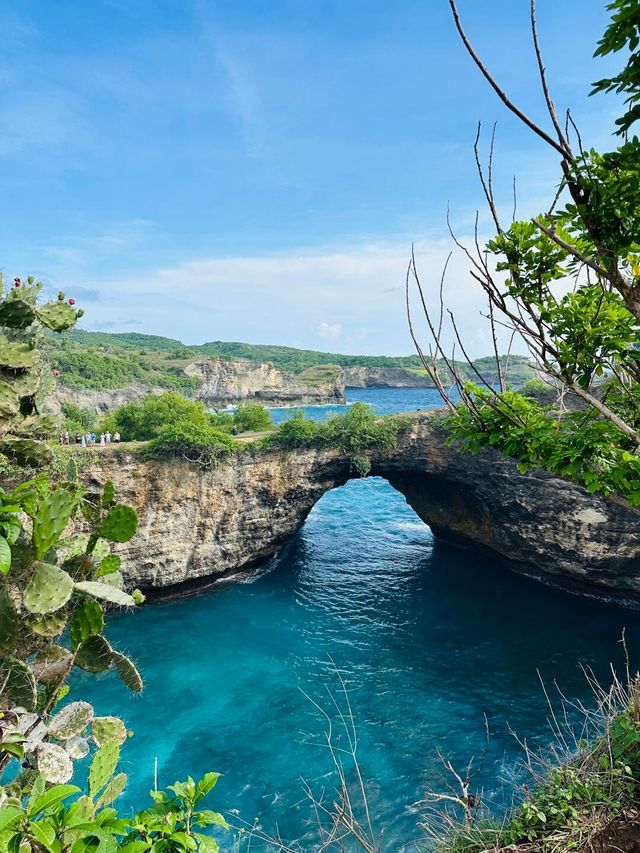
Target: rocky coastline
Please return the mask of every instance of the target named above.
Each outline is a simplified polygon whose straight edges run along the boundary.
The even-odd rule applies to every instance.
[[[521,474],[513,461],[491,451],[470,455],[449,443],[434,413],[417,413],[394,451],[372,455],[372,475],[382,476],[399,491],[436,536],[487,551],[511,569],[552,582],[570,584],[594,594],[640,600],[640,513],[614,500],[589,494],[576,484],[539,470]],[[88,488],[97,488],[108,479],[114,481],[120,499],[135,506],[140,518],[139,531],[131,542],[119,547],[124,573],[130,582],[154,593],[172,594],[200,589],[222,578],[252,570],[271,556],[301,527],[311,509],[324,493],[355,476],[348,456],[336,449],[260,450],[248,448],[212,470],[202,470],[185,461],[147,461],[124,449],[100,456],[85,475]]]

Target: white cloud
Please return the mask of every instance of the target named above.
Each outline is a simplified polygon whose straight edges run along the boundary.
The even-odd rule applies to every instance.
[[[140,321],[140,330],[181,339],[190,344],[211,340],[232,340],[318,348],[319,338],[348,353],[407,354],[414,350],[407,327],[404,284],[411,248],[408,241],[318,249],[301,249],[285,253],[194,259],[172,265],[139,271],[134,275],[104,279],[85,274],[82,284],[101,293],[100,309],[88,311],[85,328],[122,327],[133,318]],[[470,355],[487,355],[491,348],[491,337],[481,313],[486,311],[486,302],[480,286],[468,275],[468,260],[460,253],[455,253],[449,265],[445,295],[446,304],[453,312]],[[437,308],[438,282],[451,245],[447,238],[435,238],[415,244],[416,257],[423,285],[433,308]],[[414,291],[412,297],[415,325],[421,340],[428,346],[428,331]],[[447,321],[445,339],[449,348],[453,342],[453,335]],[[331,318],[318,324],[318,316]]]
[[[332,323],[322,322],[315,329],[316,333],[322,338],[330,340],[335,340],[340,337],[342,330],[342,323]]]

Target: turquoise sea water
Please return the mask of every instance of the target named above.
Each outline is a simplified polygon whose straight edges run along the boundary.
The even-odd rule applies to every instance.
[[[486,556],[437,541],[387,482],[374,478],[353,482],[322,497],[298,535],[250,582],[223,584],[201,596],[146,606],[137,613],[112,617],[107,631],[111,641],[134,656],[146,680],[143,696],[131,697],[114,676],[78,676],[75,687],[94,702],[99,713],[122,715],[136,735],[124,748],[123,765],[131,780],[122,806],[139,807],[146,803],[157,756],[160,785],[213,769],[223,773],[211,805],[250,823],[257,817],[266,831],[279,834],[305,852],[317,850],[317,840],[302,780],[330,796],[336,781],[323,740],[326,723],[311,698],[330,714],[339,733],[339,717],[329,694],[336,695],[343,710],[337,669],[346,683],[359,737],[359,756],[376,827],[385,828],[385,850],[401,852],[424,849],[416,806],[427,784],[442,788],[443,776],[437,750],[460,766],[475,754],[479,772],[474,784],[499,803],[507,797],[498,780],[516,775],[520,751],[508,727],[541,744],[549,741],[548,712],[537,672],[550,686],[555,679],[568,697],[586,699],[590,696],[579,664],[591,666],[606,680],[608,661],[622,659],[618,641],[625,626],[632,655],[640,649],[637,611],[556,590],[507,572]],[[432,392],[421,389],[350,391],[350,399],[366,399],[381,411],[410,410],[436,402]],[[492,733],[485,761],[480,760],[485,741],[485,713]],[[254,842],[253,851],[269,849]]]

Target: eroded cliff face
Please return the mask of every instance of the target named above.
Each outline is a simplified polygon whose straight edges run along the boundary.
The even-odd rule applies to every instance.
[[[520,474],[512,461],[492,452],[468,455],[449,445],[433,415],[419,414],[395,451],[372,457],[372,473],[384,477],[397,489],[436,535],[489,551],[514,570],[578,584],[593,591],[637,598],[640,594],[640,514],[617,502],[590,495],[576,485],[541,471]],[[257,451],[247,450],[211,471],[203,471],[184,461],[146,462],[122,450],[104,454],[86,479],[89,488],[113,479],[120,499],[135,505],[140,518],[139,531],[131,542],[119,547],[126,576],[133,583],[148,589],[195,588],[236,573],[247,571],[275,553],[303,523],[312,507],[324,493],[353,477],[349,458],[336,450]]]
[[[301,381],[297,376],[280,371],[269,362],[260,364],[244,360],[202,359],[190,363],[184,369],[184,375],[199,380],[194,392],[189,395],[192,399],[201,401],[211,408],[218,408],[240,403],[255,402],[264,405],[317,405],[345,403],[344,386],[338,377],[333,383],[311,384]],[[116,389],[75,389],[59,385],[51,401],[53,412],[60,413],[62,403],[71,403],[100,412],[111,411],[127,403],[139,400],[151,394],[162,394],[168,388],[148,386],[138,382]]]
[[[349,367],[341,369],[341,379],[345,387],[361,388],[378,387],[435,387],[432,380],[426,375],[419,374],[403,368],[363,367]]]
[[[306,384],[292,374],[285,373],[276,368],[269,362],[259,364],[242,360],[205,359],[193,362],[185,368],[185,375],[199,379],[199,386],[193,395],[194,399],[201,400],[210,406],[218,406],[242,402],[256,402],[266,405],[290,405],[313,404],[318,405],[345,402],[343,385],[339,382],[317,385]]]

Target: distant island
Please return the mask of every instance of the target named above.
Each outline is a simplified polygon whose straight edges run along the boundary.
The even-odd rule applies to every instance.
[[[47,354],[54,368],[59,371],[59,399],[106,410],[133,399],[171,389],[215,407],[250,400],[267,405],[311,405],[345,402],[345,387],[434,387],[418,356],[372,356],[331,353],[280,346],[218,341],[188,346],[178,340],[139,333],[113,333],[73,330],[62,338],[50,338],[47,342]],[[534,377],[535,369],[525,356],[512,355],[508,361],[508,381],[516,386]],[[489,381],[496,381],[494,357],[476,359],[474,366]],[[464,378],[477,379],[469,365],[457,362],[456,367]]]

